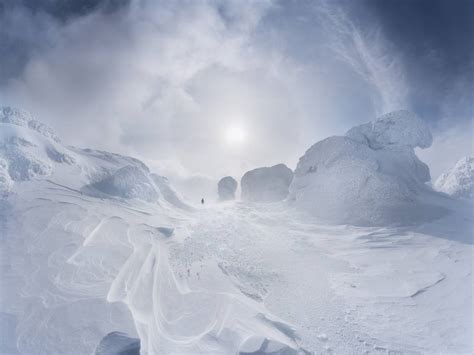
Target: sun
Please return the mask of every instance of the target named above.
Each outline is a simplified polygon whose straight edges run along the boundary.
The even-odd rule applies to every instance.
[[[225,136],[225,140],[228,144],[235,145],[242,144],[246,139],[247,135],[245,129],[241,126],[237,124],[232,124],[234,125],[231,125],[226,128],[224,138]]]

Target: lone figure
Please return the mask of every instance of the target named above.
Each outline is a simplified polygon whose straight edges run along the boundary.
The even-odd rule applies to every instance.
[[[204,198],[201,199],[201,204],[204,204],[205,202]]]

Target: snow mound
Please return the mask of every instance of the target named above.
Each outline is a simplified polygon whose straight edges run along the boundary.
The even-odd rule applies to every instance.
[[[235,194],[237,187],[237,181],[233,178],[231,176],[227,176],[218,181],[218,192],[219,200],[221,201],[234,200],[235,198]]]
[[[289,191],[289,187],[293,178],[293,172],[285,164],[279,164],[274,166],[258,168],[245,173],[241,180],[242,200],[256,202],[274,202],[284,200],[288,195]]]
[[[137,166],[128,165],[119,169],[109,176],[91,185],[92,187],[100,192],[113,196],[128,199],[132,199],[137,198],[149,202],[156,202],[160,196],[150,176],[149,172],[144,170]]]
[[[425,183],[430,180],[429,168],[416,157],[414,147],[427,148],[431,143],[431,134],[428,127],[416,116],[405,111],[397,111],[381,117],[374,122],[361,125],[353,128],[347,132],[346,136],[336,136],[325,139],[315,144],[300,158],[290,190],[290,200],[294,202],[295,206],[327,222],[338,224],[371,225],[411,223],[420,219],[437,217],[440,212],[437,208],[421,207],[420,195],[434,193]]]
[[[474,199],[474,157],[468,156],[460,159],[452,169],[442,174],[436,181],[434,185],[435,189],[448,194],[454,197],[459,198]]]

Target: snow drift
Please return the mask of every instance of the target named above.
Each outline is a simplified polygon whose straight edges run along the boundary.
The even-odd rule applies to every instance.
[[[436,181],[434,185],[435,189],[448,194],[456,198],[474,199],[474,157],[468,156],[459,160],[454,167],[440,176]]]
[[[345,136],[333,136],[316,143],[300,158],[290,190],[290,200],[294,202],[295,206],[327,222],[339,224],[370,225],[409,223],[426,218],[438,217],[442,211],[434,206],[428,206],[422,202],[421,196],[435,194],[425,183],[431,179],[428,166],[419,160],[414,152],[414,147],[427,148],[432,144],[432,137],[428,126],[419,118],[410,112],[402,110],[387,114],[370,123],[360,125],[349,130]]]
[[[235,198],[235,194],[237,187],[237,181],[233,178],[231,176],[227,176],[218,181],[218,192],[219,200],[221,201],[234,200]]]
[[[241,179],[241,188],[242,200],[254,202],[275,202],[283,200],[288,196],[290,184],[293,178],[293,172],[285,164],[279,164],[271,167],[265,167],[259,168],[246,172]]]

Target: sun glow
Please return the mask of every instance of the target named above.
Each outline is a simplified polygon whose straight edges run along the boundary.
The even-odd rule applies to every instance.
[[[234,125],[228,126],[225,131],[225,139],[228,144],[236,145],[241,144],[246,140],[247,135],[245,130],[239,125]]]

